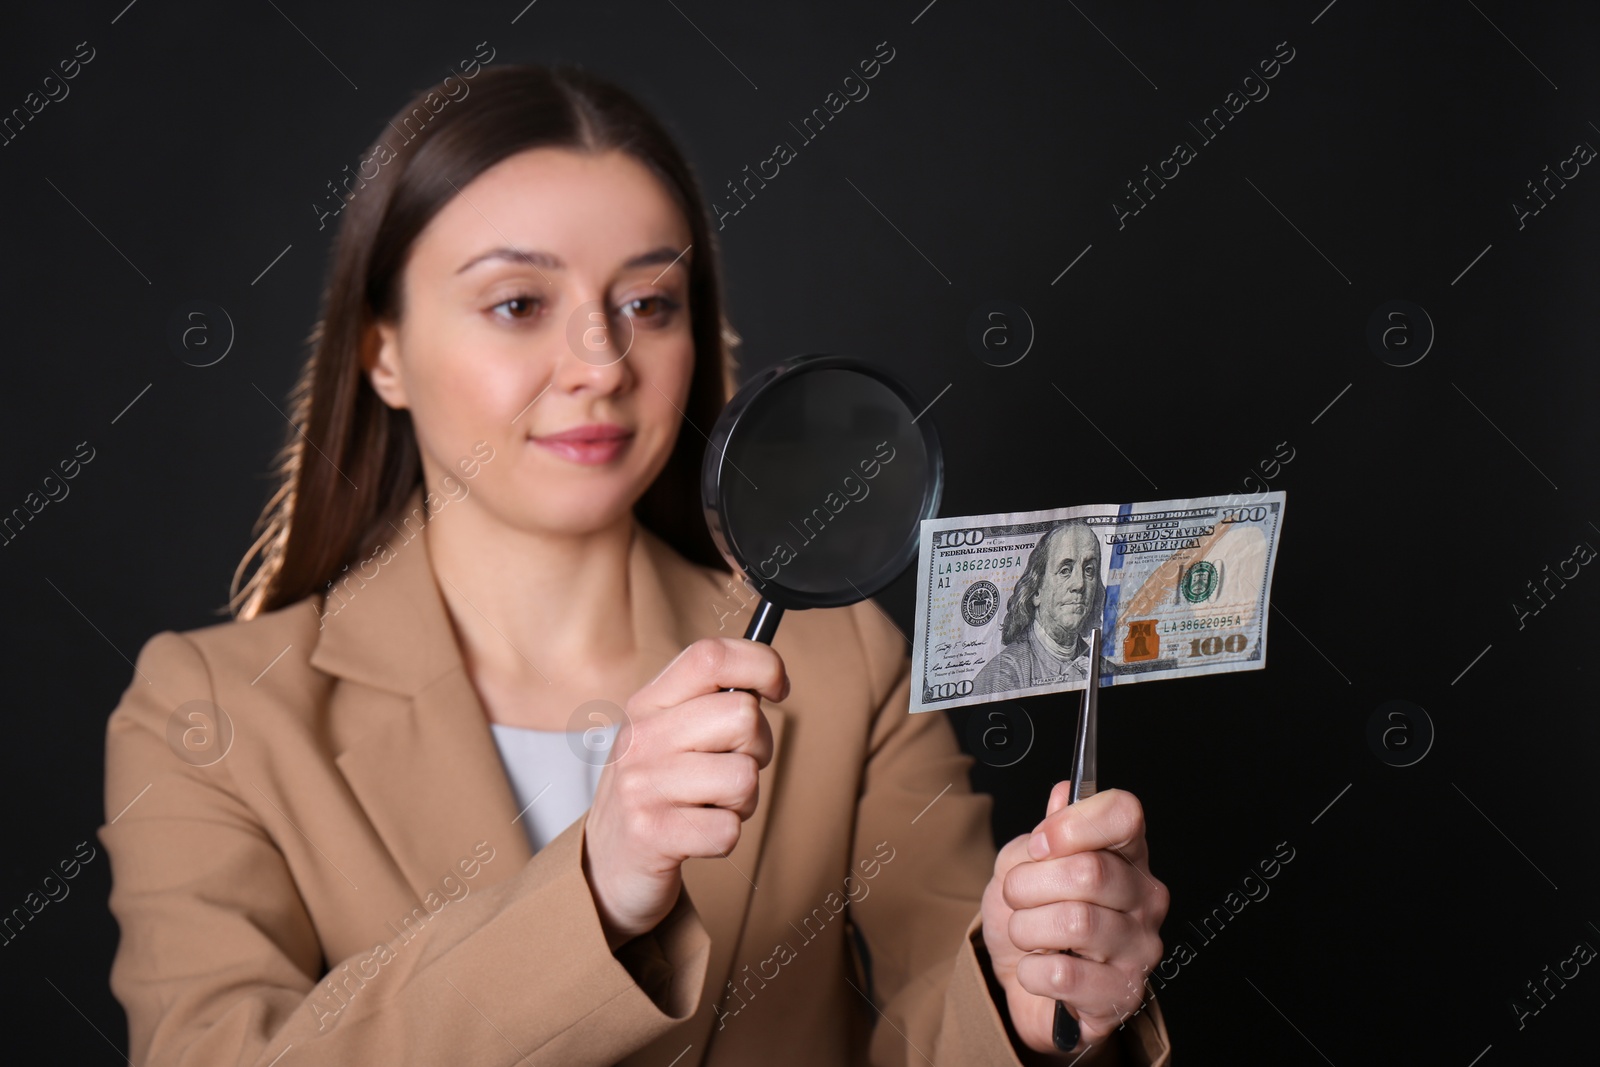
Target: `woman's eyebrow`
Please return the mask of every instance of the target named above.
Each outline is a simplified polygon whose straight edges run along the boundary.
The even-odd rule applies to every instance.
[[[565,265],[558,257],[551,253],[537,250],[530,251],[504,247],[497,247],[474,257],[458,269],[457,274],[463,273],[472,267],[484,262],[496,259],[528,263],[537,267],[547,267],[557,270],[564,269]]]
[[[689,246],[679,251],[670,246],[664,245],[634,257],[623,264],[623,269],[630,269],[662,263],[666,263],[669,268],[690,251]]]
[[[549,252],[538,250],[524,250],[507,247],[497,247],[474,257],[458,269],[457,274],[463,273],[474,266],[487,261],[498,260],[527,263],[539,267],[547,267],[553,270],[565,270],[565,265],[560,258]],[[673,263],[685,253],[664,245],[630,258],[622,265],[625,270],[662,263]]]

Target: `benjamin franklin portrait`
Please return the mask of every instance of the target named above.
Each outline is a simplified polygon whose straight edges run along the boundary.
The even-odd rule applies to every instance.
[[[972,682],[976,694],[996,694],[1043,685],[1080,680],[1088,676],[1089,631],[1098,624],[1104,609],[1105,591],[1101,571],[1101,540],[1082,519],[1073,519],[1051,528],[1032,549],[1024,573],[1011,591],[1002,625],[1004,648],[984,665]]]

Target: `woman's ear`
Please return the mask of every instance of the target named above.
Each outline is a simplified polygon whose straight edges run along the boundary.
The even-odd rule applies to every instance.
[[[409,408],[398,352],[398,330],[397,325],[383,320],[368,324],[363,333],[361,349],[361,365],[376,393],[390,408],[401,409]]]

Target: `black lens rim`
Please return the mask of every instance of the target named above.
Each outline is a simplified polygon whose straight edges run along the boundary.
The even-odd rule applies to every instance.
[[[879,593],[901,575],[917,556],[922,521],[937,516],[944,484],[943,454],[933,422],[914,416],[928,461],[929,475],[920,514],[892,559],[875,570],[866,583],[832,595],[794,589],[775,579],[766,579],[749,567],[723,520],[723,474],[732,469],[726,459],[727,443],[738,434],[741,421],[767,389],[781,380],[825,369],[843,369],[863,374],[885,385],[912,411],[921,411],[909,388],[892,375],[857,358],[833,353],[806,353],[788,358],[754,376],[729,400],[708,437],[701,470],[701,502],[708,529],[719,551],[730,564],[744,574],[761,596],[787,609],[847,606]]]

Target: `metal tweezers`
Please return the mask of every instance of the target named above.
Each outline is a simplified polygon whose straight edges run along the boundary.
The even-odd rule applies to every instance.
[[[1097,627],[1090,631],[1087,683],[1081,701],[1071,768],[1071,784],[1068,803],[1072,804],[1094,795],[1097,790],[1097,718],[1103,638],[1101,629]],[[1068,1012],[1064,1004],[1058,1001],[1055,1006],[1051,1038],[1059,1051],[1069,1051],[1079,1042],[1080,1030],[1077,1020]]]

